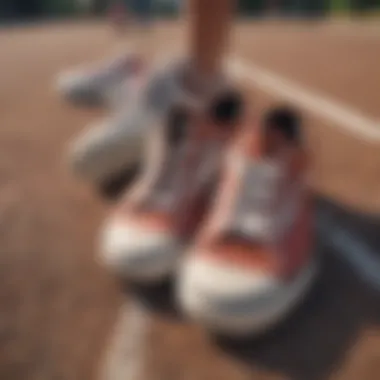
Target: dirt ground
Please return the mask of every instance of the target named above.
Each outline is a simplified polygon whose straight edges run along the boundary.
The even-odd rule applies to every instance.
[[[95,379],[119,306],[128,295],[122,293],[117,283],[95,262],[96,234],[109,205],[89,186],[71,177],[63,163],[66,143],[88,123],[102,116],[103,111],[73,109],[59,99],[53,88],[54,77],[61,69],[102,57],[116,42],[106,27],[96,24],[62,24],[39,27],[4,29],[0,31],[0,364],[0,380]],[[189,324],[174,313],[169,301],[156,308],[148,338],[148,352],[143,377],[147,379],[296,380],[378,380],[380,371],[380,306],[378,294],[370,290],[354,276],[350,268],[336,258],[320,242],[321,276],[310,297],[285,324],[271,334],[257,341],[237,345],[230,342],[213,341],[197,327]],[[373,29],[355,27],[329,28],[324,24],[243,23],[237,27],[234,54],[336,99],[375,119],[380,116],[380,37]],[[379,142],[363,142],[334,125],[306,113],[307,140],[314,155],[312,183],[321,200],[321,205],[363,234],[371,235],[371,244],[378,244],[376,223],[369,226],[357,213],[379,214],[380,206],[380,167]],[[145,42],[147,51],[162,54],[166,49],[167,41],[175,36],[179,46],[184,36],[183,28],[175,24],[161,24]],[[277,100],[251,87],[245,87],[248,97],[259,112]],[[155,294],[148,294],[145,301],[155,303]],[[164,296],[170,301],[170,292]]]

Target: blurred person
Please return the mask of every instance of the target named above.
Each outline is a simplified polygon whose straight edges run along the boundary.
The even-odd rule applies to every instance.
[[[222,61],[227,49],[234,7],[234,0],[190,0],[188,4],[189,20],[189,58],[161,72],[161,96],[149,104],[157,107],[143,107],[151,117],[144,120],[152,132],[147,135],[147,155],[141,175],[106,221],[102,234],[102,262],[115,273],[141,283],[157,283],[175,271],[177,300],[187,315],[210,329],[227,334],[260,333],[278,323],[300,301],[312,282],[316,271],[312,248],[312,205],[305,181],[307,170],[307,156],[302,138],[302,120],[296,111],[287,107],[279,107],[271,110],[259,121],[252,123],[247,119],[242,99],[223,71]],[[172,124],[170,115],[173,111],[180,113],[184,121],[180,126]],[[146,88],[160,89],[153,79]]]
[[[129,14],[128,10],[123,1],[113,1],[110,6],[108,12],[108,14],[109,20],[115,31],[118,35],[118,33],[123,34],[125,31],[126,25],[128,21],[129,15]]]
[[[132,21],[132,16],[129,9],[131,1],[127,0],[115,0],[112,1],[108,11],[108,15],[111,26],[113,27],[116,34],[123,37],[126,32]]]

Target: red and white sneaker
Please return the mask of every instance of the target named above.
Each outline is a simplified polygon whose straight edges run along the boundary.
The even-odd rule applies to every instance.
[[[233,102],[223,96],[222,99],[217,98],[215,106],[211,106],[211,112],[206,117],[194,118],[189,115],[184,129],[170,128],[171,123],[164,123],[160,128],[154,129],[150,135],[147,150],[147,161],[140,179],[117,208],[107,221],[102,236],[102,250],[101,261],[113,271],[134,281],[141,282],[158,281],[168,276],[175,267],[188,240],[193,234],[200,222],[212,187],[216,181],[223,151],[227,141],[233,133],[232,123],[223,121],[223,127],[217,122],[211,123],[209,119],[226,119],[225,115],[220,115],[220,104]]]
[[[240,335],[263,332],[281,320],[300,300],[312,282],[316,271],[316,266],[313,253],[313,213],[311,197],[305,182],[306,168],[306,158],[300,138],[299,121],[295,113],[288,108],[279,108],[268,112],[262,130],[245,129],[236,143],[227,154],[225,169],[214,205],[193,247],[185,259],[179,272],[177,292],[178,300],[185,313],[211,330],[227,335]]]
[[[75,104],[87,106],[113,106],[114,102],[118,102],[118,98],[125,95],[125,82],[142,71],[144,64],[142,58],[136,54],[128,53],[117,57],[113,57],[99,64],[92,68],[74,69],[61,73],[58,77],[56,85],[58,92],[68,101]]]

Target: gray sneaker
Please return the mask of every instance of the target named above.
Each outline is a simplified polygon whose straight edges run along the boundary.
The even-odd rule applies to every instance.
[[[94,68],[75,69],[61,73],[58,77],[56,85],[58,91],[65,99],[74,104],[88,106],[108,106],[113,104],[119,93],[124,82],[139,71],[142,66],[142,61],[137,55],[131,54],[125,54],[101,64]]]
[[[178,79],[183,66],[177,62],[175,64],[165,65],[154,71],[146,78],[144,83],[133,82],[129,83],[129,91],[132,95],[126,105],[112,117],[92,125],[76,139],[69,148],[68,161],[73,171],[81,177],[98,185],[109,182],[112,178],[116,178],[122,173],[139,164],[143,155],[146,137],[153,126],[162,124],[168,117],[169,113],[181,99],[183,95]]]

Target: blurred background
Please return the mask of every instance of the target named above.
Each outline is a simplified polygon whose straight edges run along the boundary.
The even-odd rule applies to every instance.
[[[115,34],[106,17],[109,0],[0,0],[0,380],[142,380],[147,379],[248,380],[379,380],[380,376],[380,177],[380,0],[239,0],[240,20],[236,21],[236,38],[231,49],[246,74],[240,82],[250,104],[257,114],[278,102],[289,101],[301,109],[305,118],[305,135],[313,157],[311,184],[315,193],[318,215],[325,215],[338,229],[325,226],[326,233],[317,238],[317,249],[321,257],[321,275],[310,297],[281,330],[256,344],[222,350],[206,338],[202,331],[169,313],[157,312],[145,327],[144,340],[137,348],[128,346],[128,336],[134,336],[134,323],[118,331],[122,354],[116,359],[142,371],[139,375],[99,377],[100,367],[109,347],[121,306],[128,312],[133,309],[130,296],[124,297],[117,282],[94,258],[99,227],[108,214],[110,204],[89,184],[75,178],[66,166],[67,146],[83,131],[110,116],[111,109],[74,107],[63,100],[56,83],[60,73],[79,67],[102,67],[101,60],[113,59],[113,51],[121,46],[128,51],[134,33]],[[157,20],[151,33],[142,34],[138,48],[149,57],[161,56],[186,47],[186,31],[180,13],[182,0],[156,0],[154,4]],[[158,310],[170,302],[168,292],[152,297]],[[137,358],[139,347],[148,347],[146,357]]]
[[[239,4],[240,12],[246,16],[255,16],[259,17],[271,15],[290,17],[314,17],[337,16],[371,17],[380,14],[380,0],[240,0]],[[0,3],[0,18],[1,22],[8,21],[42,18],[95,15],[101,14],[106,11],[108,0],[2,0]],[[177,12],[178,6],[178,0],[159,0],[155,2],[156,14],[169,16]]]

